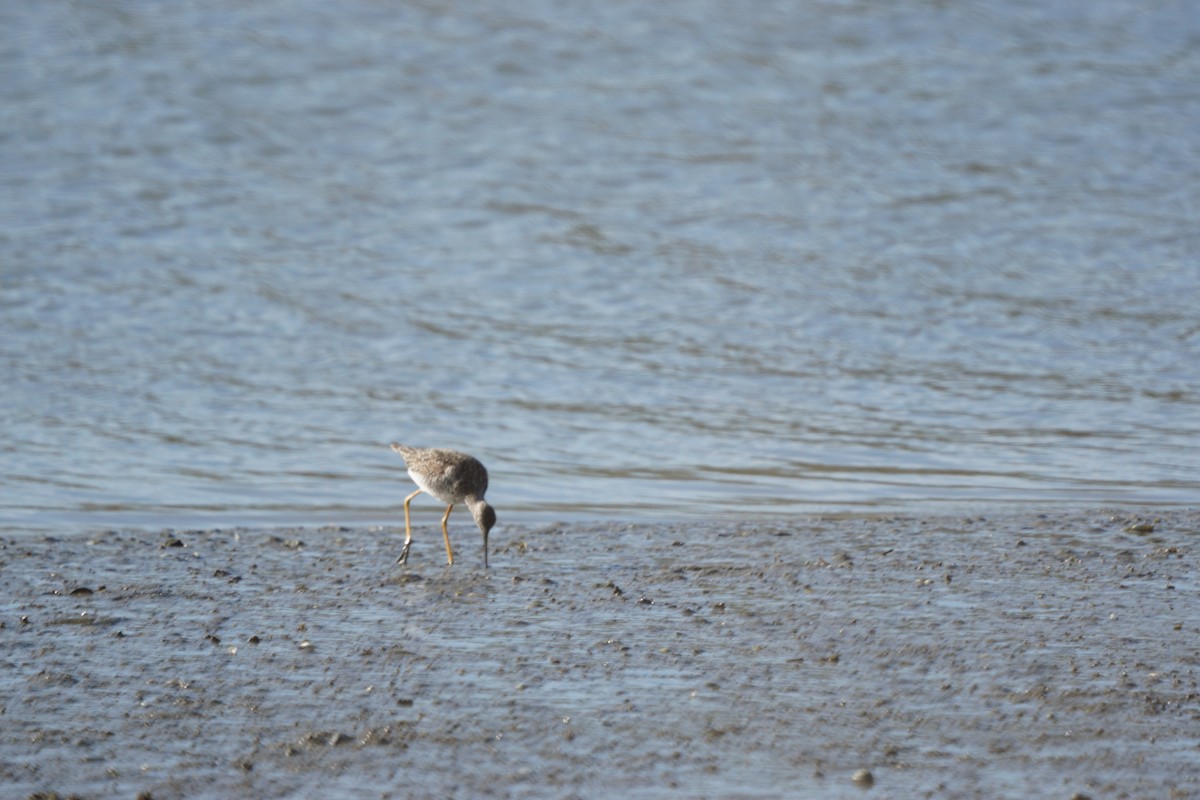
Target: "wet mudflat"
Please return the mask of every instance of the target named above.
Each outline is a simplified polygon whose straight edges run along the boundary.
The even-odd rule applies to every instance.
[[[321,529],[122,532],[0,539],[0,781],[12,798],[47,792],[84,797],[669,797],[1200,797],[1200,585],[1197,576],[1200,512],[1174,510],[1157,514],[1102,511],[980,518],[810,518],[756,524],[569,524],[495,529],[491,571],[481,570],[477,533],[463,526],[455,538],[459,564],[446,568],[435,520],[422,519],[408,568],[393,564],[402,538],[395,530]]]

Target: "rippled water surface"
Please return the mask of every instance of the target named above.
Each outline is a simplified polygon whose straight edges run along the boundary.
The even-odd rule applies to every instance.
[[[488,463],[500,516],[685,516],[1033,503],[1192,503],[1200,494],[1200,18],[1191,2],[565,3],[185,2],[50,2],[0,7],[0,525],[12,529],[133,524],[393,522],[407,486],[388,441],[466,448]]]

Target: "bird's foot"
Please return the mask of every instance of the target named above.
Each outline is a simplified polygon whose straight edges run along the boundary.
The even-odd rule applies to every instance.
[[[406,565],[409,553],[410,548],[409,544],[405,544],[400,555],[399,556],[396,563],[402,565]]]

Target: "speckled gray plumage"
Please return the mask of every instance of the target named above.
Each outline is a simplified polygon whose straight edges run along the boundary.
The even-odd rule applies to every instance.
[[[488,486],[488,474],[486,468],[472,456],[449,449],[412,447],[401,444],[393,444],[391,448],[401,455],[414,482],[429,494],[445,503],[454,504],[465,502],[470,498],[483,500]]]

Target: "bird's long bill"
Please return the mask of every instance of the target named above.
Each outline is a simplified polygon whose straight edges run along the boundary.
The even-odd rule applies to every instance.
[[[484,561],[485,569],[488,568],[488,531],[484,529],[483,534],[483,549]]]

